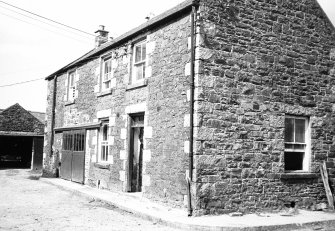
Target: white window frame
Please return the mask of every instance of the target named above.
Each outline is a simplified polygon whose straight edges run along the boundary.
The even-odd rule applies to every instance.
[[[103,121],[100,128],[100,138],[99,149],[98,158],[98,162],[109,162],[108,158],[109,158],[109,122],[107,121]],[[107,126],[107,130],[106,139],[104,139],[104,127]],[[103,155],[103,153],[105,150],[105,155]]]
[[[304,120],[305,122],[305,134],[304,132],[305,138],[305,142],[303,143],[299,142],[295,142],[295,138],[296,132],[295,134],[295,129],[292,130],[294,130],[293,135],[294,133],[294,141],[292,142],[286,142],[284,139],[285,149],[285,153],[288,152],[304,152],[303,162],[302,165],[302,169],[300,170],[284,170],[287,172],[308,172],[310,171],[311,151],[311,133],[310,120],[308,117],[304,116],[300,116],[286,115],[285,118],[294,119],[294,121],[297,119]],[[289,148],[285,146],[288,145],[304,145],[304,147],[299,149],[300,148]],[[285,130],[286,128],[286,124],[284,128]]]
[[[68,72],[68,78],[67,99],[69,101],[73,101],[76,97],[76,89],[77,79],[76,81],[77,75],[77,70],[73,70]]]
[[[143,40],[143,41],[136,43],[133,46],[133,56],[132,75],[131,84],[137,83],[144,79],[145,79],[146,64],[146,51],[144,56],[143,58],[143,48],[145,48],[145,52],[146,50],[146,40]],[[140,47],[141,57],[141,59],[137,61],[136,60],[136,48],[139,47]],[[137,74],[137,69],[140,68],[142,69],[142,75],[138,77]]]
[[[112,63],[113,61],[111,56],[107,56],[107,57],[102,58],[102,68],[101,83],[101,87],[102,91],[107,91],[105,90],[111,89],[113,74],[113,70]],[[110,64],[110,71],[108,72],[106,72],[106,63],[109,62]]]

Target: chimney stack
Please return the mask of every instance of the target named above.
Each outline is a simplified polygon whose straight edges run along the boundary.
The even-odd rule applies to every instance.
[[[105,32],[105,27],[102,25],[100,25],[98,30],[94,33],[96,33],[95,44],[96,49],[98,47],[106,42],[108,42],[108,33],[110,32],[106,31]]]

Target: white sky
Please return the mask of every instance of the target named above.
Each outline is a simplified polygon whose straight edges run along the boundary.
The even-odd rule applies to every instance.
[[[4,109],[18,102],[24,109],[35,111],[45,111],[46,105],[46,81],[42,80],[8,87],[1,86],[45,77],[94,48],[94,37],[60,27],[58,28],[39,22],[42,21],[50,23],[42,19],[20,11],[5,4],[0,0],[0,109]],[[110,36],[116,37],[145,22],[145,17],[151,13],[157,15],[184,1],[182,0],[93,0],[88,1],[78,0],[2,0],[5,2],[62,23],[93,34],[97,30],[99,25],[105,25],[106,30],[110,31]],[[318,0],[334,24],[335,24],[335,0]],[[13,12],[13,10],[39,20],[35,20]]]

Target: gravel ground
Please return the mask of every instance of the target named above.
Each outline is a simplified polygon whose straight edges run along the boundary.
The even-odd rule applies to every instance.
[[[39,181],[39,175],[30,173],[28,169],[0,169],[0,230],[22,230],[26,231],[33,230],[100,230],[155,230],[159,231],[163,230],[170,231],[177,230],[142,219],[134,216],[130,213],[122,211],[118,209],[94,200],[90,201],[87,199],[80,197],[51,185]]]

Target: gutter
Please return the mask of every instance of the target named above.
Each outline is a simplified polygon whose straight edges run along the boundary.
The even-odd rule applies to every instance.
[[[191,48],[190,79],[190,105],[189,103],[190,111],[190,121],[189,142],[189,174],[187,178],[186,177],[187,183],[188,205],[188,216],[192,216],[192,212],[193,212],[192,208],[191,199],[191,187],[193,172],[193,144],[194,126],[193,122],[194,108],[194,77],[195,69],[194,65],[195,61],[195,23],[196,11],[195,6],[192,6],[191,19]]]

